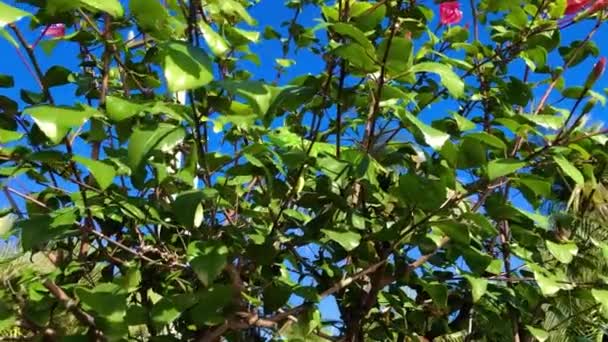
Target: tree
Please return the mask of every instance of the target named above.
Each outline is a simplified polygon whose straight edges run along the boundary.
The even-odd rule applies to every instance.
[[[607,131],[588,122],[606,100],[597,90],[606,62],[594,40],[607,14],[605,1],[473,0],[468,4],[414,0],[353,1],[289,0],[284,5],[294,14],[280,26],[260,28],[252,14],[258,4],[243,0],[77,0],[19,0],[10,4],[0,2],[1,33],[28,65],[40,90],[19,89],[20,96],[0,96],[0,173],[7,207],[0,219],[0,235],[18,238],[25,257],[21,272],[4,276],[0,296],[0,331],[17,327],[20,337],[55,341],[66,337],[86,340],[301,341],[517,341],[604,338],[608,311],[605,219],[580,224],[588,208],[605,217],[605,208],[589,201],[604,194]],[[263,62],[251,49],[260,44],[274,44],[276,76],[271,82],[259,77],[254,66]],[[42,53],[60,54],[63,45],[78,47],[78,64],[46,65]],[[581,191],[580,209],[568,211],[564,199]],[[22,76],[2,75],[0,85],[12,89]],[[311,72],[291,77],[294,64]],[[562,203],[550,215],[546,203]],[[310,27],[302,17],[320,19]],[[591,331],[568,323],[583,322]]]

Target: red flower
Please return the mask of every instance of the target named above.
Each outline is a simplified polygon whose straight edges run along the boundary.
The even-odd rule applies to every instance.
[[[605,70],[607,61],[606,57],[601,57],[595,65],[589,74],[585,83],[585,87],[588,89],[592,87],[597,80],[602,76]]]
[[[440,20],[441,24],[445,25],[459,23],[462,19],[463,13],[460,9],[460,5],[458,1],[450,1],[441,3],[439,7],[440,13]]]
[[[599,61],[595,64],[593,69],[592,71],[592,75],[593,73],[594,77],[598,78],[602,76],[605,70],[607,61],[606,57],[601,57]]]
[[[65,31],[66,29],[64,24],[60,23],[56,24],[52,24],[45,30],[44,35],[56,38],[58,37],[62,37],[65,35]]]
[[[596,0],[596,1],[593,5],[590,10],[591,13],[594,13],[601,10],[608,9],[608,0]]]
[[[584,8],[588,5],[589,5],[592,0],[567,0],[567,6],[565,12],[567,14],[573,14],[578,12]]]

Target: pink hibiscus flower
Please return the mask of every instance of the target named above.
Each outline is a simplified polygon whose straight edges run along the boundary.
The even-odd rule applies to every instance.
[[[440,20],[441,24],[446,25],[453,24],[457,23],[461,21],[464,13],[460,9],[460,5],[458,1],[450,1],[441,3],[439,7],[440,15]]]

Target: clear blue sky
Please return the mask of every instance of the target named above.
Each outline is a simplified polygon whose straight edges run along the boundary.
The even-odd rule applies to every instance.
[[[19,89],[26,89],[39,92],[38,86],[16,54],[14,48],[7,42],[0,38],[0,74],[14,75],[16,86],[11,89],[0,89],[0,94],[15,99],[19,99]],[[293,11],[285,8],[279,0],[263,0],[251,9],[252,16],[258,20],[260,32],[266,26],[272,26],[278,31],[284,33],[286,29],[280,26],[281,22],[292,19]],[[78,69],[77,62],[78,47],[75,43],[61,42],[54,51],[52,55],[46,55],[40,48],[36,50],[42,69],[46,70],[54,65],[61,65],[74,70]],[[275,58],[281,58],[281,46],[278,41],[263,41],[252,48],[259,56],[263,65],[259,68],[252,67],[255,78],[265,79],[269,81],[274,79],[276,72],[273,68]],[[300,50],[297,56],[288,56],[298,61],[295,65],[289,68],[283,76],[282,83],[287,81],[296,76],[307,73],[318,74],[324,66],[317,57],[305,50]],[[52,89],[52,92],[58,103],[70,105],[80,101],[84,103],[84,99],[75,99],[73,95],[75,88],[72,84]],[[589,61],[567,72],[566,77],[573,85],[581,85],[594,62]],[[589,22],[578,26],[572,27],[562,32],[562,41],[567,42],[583,38],[593,23]],[[447,110],[457,110],[445,104],[437,104],[422,114],[423,121],[428,121],[447,115]],[[299,17],[299,23],[309,27],[316,25],[319,15],[313,7],[308,6]],[[594,41],[599,42],[600,54],[608,57],[608,29],[602,28],[596,35]],[[323,302],[323,309],[324,319],[339,319],[335,304],[331,298]],[[18,24],[27,34],[28,41],[33,42],[39,34],[40,30],[32,32],[28,30],[29,20],[25,19]],[[604,108],[596,108],[593,113],[593,121],[603,121],[606,117],[606,112]],[[462,1],[465,15],[462,23],[472,23],[467,1]],[[17,188],[35,188],[23,178],[17,182],[10,183]],[[595,87],[595,91],[600,91],[608,85],[606,76]],[[561,63],[560,59],[553,53],[549,60],[551,64]],[[9,206],[4,196],[0,196],[0,208]],[[15,5],[13,1],[4,1],[19,8],[28,9],[23,4]],[[437,7],[429,0],[419,1],[435,8]],[[432,28],[436,27],[438,18],[435,18]],[[487,32],[481,31],[482,38],[487,36]],[[557,91],[551,99],[558,99]],[[515,75],[521,75],[522,71],[516,70]],[[536,92],[542,92],[545,88],[539,88]],[[21,103],[21,109],[25,105]]]

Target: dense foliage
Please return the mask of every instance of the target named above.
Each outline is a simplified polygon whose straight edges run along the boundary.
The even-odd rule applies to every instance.
[[[0,172],[5,208],[0,217],[0,237],[19,241],[19,250],[4,254],[0,274],[0,334],[27,339],[249,341],[601,341],[608,332],[608,155],[606,130],[589,121],[606,102],[599,88],[606,63],[593,39],[608,15],[607,1],[485,0],[434,2],[427,0],[288,0],[284,5],[294,14],[279,27],[259,27],[250,13],[254,0],[17,0],[0,2],[0,32],[28,66],[40,89],[19,89],[20,97],[0,95]],[[77,46],[80,55],[65,57],[65,65],[45,65],[45,55],[62,53],[62,46]],[[251,48],[264,43],[274,43],[276,61],[261,60]],[[271,63],[277,74],[270,82],[256,75],[257,66]],[[0,87],[15,88],[15,75],[0,75]],[[286,80],[294,64],[311,72]],[[317,18],[312,28],[302,23],[303,15]]]

